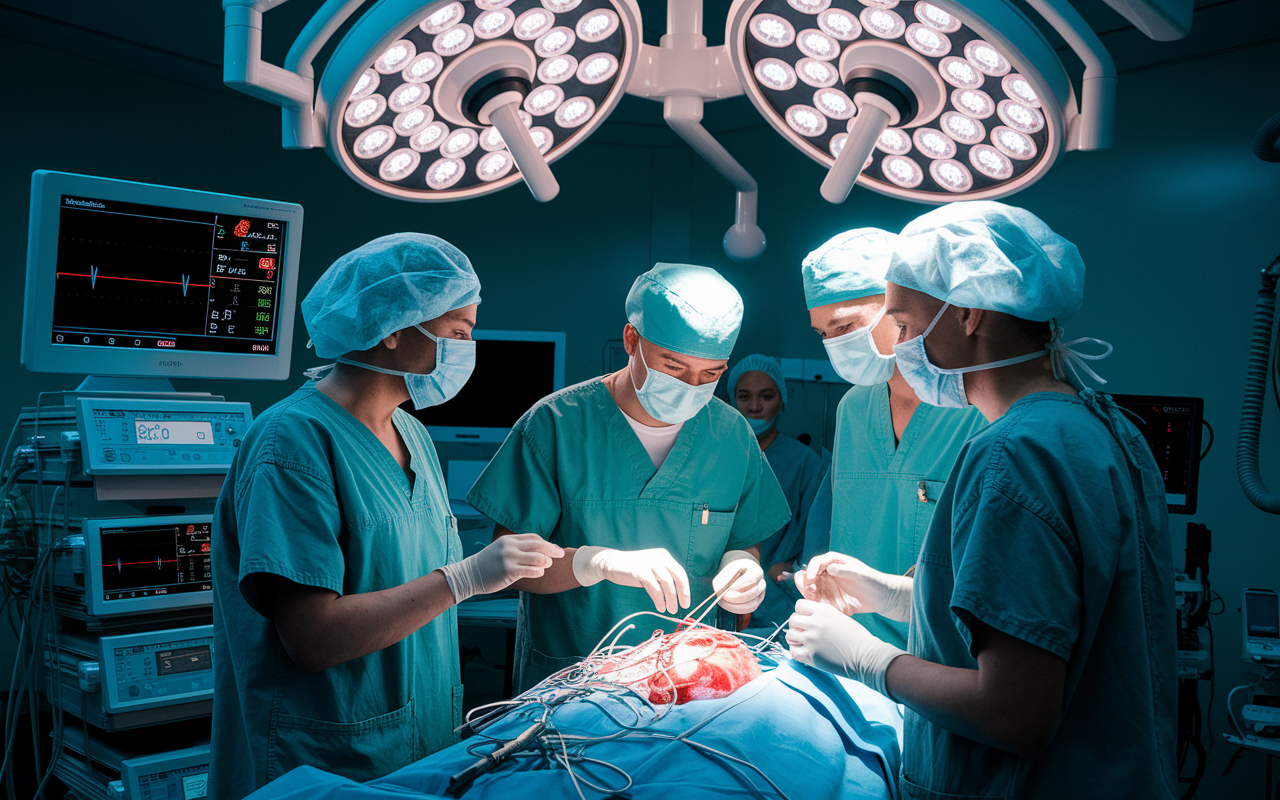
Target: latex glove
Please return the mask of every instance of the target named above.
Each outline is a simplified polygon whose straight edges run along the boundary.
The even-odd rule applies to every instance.
[[[858,680],[886,696],[885,675],[892,660],[906,652],[875,637],[862,625],[829,605],[802,599],[797,602],[785,637],[794,659],[831,673]]]
[[[793,574],[794,566],[792,562],[780,562],[773,565],[768,572],[768,576],[772,582],[777,583],[793,580]]]
[[[828,552],[811,560],[805,570],[796,573],[795,580],[797,587],[805,599],[824,603],[833,607],[846,616],[858,613],[878,613],[890,619],[906,623],[910,618],[913,584],[913,578],[880,572],[869,567],[858,559],[836,552]]]
[[[660,613],[676,614],[679,607],[690,607],[690,584],[684,568],[663,548],[627,551],[595,546],[578,547],[573,562],[574,575],[582,586],[590,586],[604,580],[623,586],[644,588]]]
[[[541,577],[552,564],[552,559],[562,557],[564,550],[534,533],[517,534],[501,536],[478,553],[453,564],[448,564],[440,568],[457,602],[461,602],[474,595],[492,593],[506,588],[519,579]]]
[[[713,580],[713,588],[716,593],[730,584],[731,579],[739,570],[746,569],[746,573],[732,583],[732,587],[722,595],[717,605],[731,613],[738,614],[749,614],[758,608],[765,596],[766,586],[764,573],[756,557],[747,551],[731,550],[725,553],[720,562],[720,568]]]

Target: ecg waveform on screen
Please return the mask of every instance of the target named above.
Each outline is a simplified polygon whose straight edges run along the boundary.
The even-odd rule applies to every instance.
[[[55,273],[59,279],[66,277],[88,278],[92,289],[96,289],[98,279],[109,280],[128,281],[141,283],[164,284],[181,286],[183,297],[187,295],[189,287],[209,288],[210,284],[190,284],[190,275],[182,275],[180,281],[172,281],[100,274],[98,267],[90,265],[88,274],[67,272],[61,272]]]

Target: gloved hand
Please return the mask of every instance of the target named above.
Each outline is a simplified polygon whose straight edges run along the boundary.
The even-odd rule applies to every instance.
[[[824,603],[833,607],[846,616],[858,613],[878,613],[890,619],[906,623],[910,618],[913,584],[913,578],[878,572],[857,559],[837,552],[828,552],[811,560],[805,570],[796,573],[795,580],[797,587],[805,599]]]
[[[793,658],[828,672],[857,680],[887,696],[885,675],[891,661],[906,652],[875,637],[860,624],[829,605],[802,599],[797,602],[785,637]]]
[[[690,584],[684,568],[663,548],[627,551],[595,546],[578,547],[573,562],[573,572],[581,586],[590,586],[604,580],[620,585],[644,588],[660,613],[676,614],[679,607],[690,607]]]
[[[534,533],[501,536],[479,552],[458,562],[446,565],[440,568],[458,604],[476,594],[492,593],[506,588],[516,581],[525,578],[539,578],[552,564],[552,559],[562,557],[564,550]]]
[[[718,573],[713,579],[713,589],[717,594],[728,585],[738,570],[746,570],[719,599],[718,605],[730,613],[739,614],[748,614],[756,610],[764,598],[766,590],[764,573],[757,559],[747,551],[737,550],[730,550],[723,555]]]

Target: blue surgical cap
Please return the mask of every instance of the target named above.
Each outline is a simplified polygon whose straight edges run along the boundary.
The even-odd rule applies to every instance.
[[[948,204],[922,215],[903,229],[886,277],[889,282],[925,293],[957,306],[1003,312],[1032,322],[1074,317],[1082,305],[1085,268],[1075,245],[1053,232],[1042,220],[1026,210],[991,201],[968,201]]]
[[[898,236],[877,228],[858,228],[839,234],[808,255],[802,263],[802,273],[807,309],[886,293],[885,274]]]
[[[781,365],[777,359],[760,354],[751,354],[740,360],[730,372],[728,386],[730,399],[736,398],[736,384],[742,375],[750,371],[760,371],[768,375],[773,381],[778,389],[783,407],[787,405],[787,391]]]
[[[626,299],[625,310],[629,321],[644,339],[673,352],[706,359],[728,360],[737,338],[743,314],[743,304],[738,291],[714,269],[694,265],[659,263],[636,279]]]
[[[398,233],[378,238],[344,255],[331,265],[308,293],[301,306],[304,322],[320,358],[334,358],[349,352],[367,350],[392,333],[439,317],[450,311],[480,302],[480,282],[467,256],[439,237],[417,233]]]

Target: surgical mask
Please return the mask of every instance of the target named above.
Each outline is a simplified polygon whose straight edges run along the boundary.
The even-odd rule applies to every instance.
[[[474,340],[446,339],[434,335],[416,323],[415,328],[436,343],[436,365],[431,373],[419,373],[391,370],[339,357],[337,362],[385,374],[403,376],[414,407],[418,410],[444,403],[456,396],[468,380],[474,368],[476,359],[476,344]]]
[[[639,402],[648,414],[659,421],[670,424],[679,424],[695,416],[712,399],[716,382],[694,386],[665,373],[650,369],[645,361],[641,344],[637,342],[637,351],[647,372],[645,383],[637,387],[629,368],[628,371]]]
[[[962,374],[996,368],[1029,361],[1050,354],[1047,349],[1025,355],[974,366],[951,369],[941,369],[930,362],[927,356],[924,341],[951,303],[945,303],[923,334],[893,346],[898,367],[906,381],[921,401],[930,405],[949,408],[966,408],[968,404]]]
[[[746,418],[755,436],[759,437],[767,434],[775,428],[777,420],[777,414],[772,418],[767,420],[752,418]]]
[[[884,355],[879,352],[872,338],[872,331],[884,316],[884,306],[869,325],[840,336],[822,340],[835,371],[843,378],[856,385],[873,385],[886,382],[893,374],[895,355]]]

